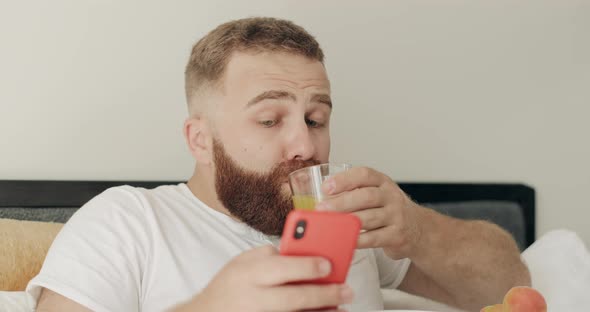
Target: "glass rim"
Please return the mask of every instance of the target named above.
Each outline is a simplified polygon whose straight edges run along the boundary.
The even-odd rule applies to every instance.
[[[331,167],[336,167],[341,168],[346,170],[350,169],[353,165],[346,163],[333,163],[327,162],[329,163],[323,163],[298,169],[290,173],[289,173],[288,177],[290,177],[293,175],[306,171],[313,170],[312,168],[316,168],[316,167],[320,168]]]

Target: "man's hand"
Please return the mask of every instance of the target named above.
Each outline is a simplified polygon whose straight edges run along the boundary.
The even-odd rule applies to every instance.
[[[519,251],[511,235],[496,225],[483,221],[468,221],[447,217],[414,203],[389,177],[372,169],[361,167],[357,167],[338,174],[326,180],[322,186],[324,192],[333,196],[316,206],[317,210],[328,210],[354,213],[361,219],[363,228],[367,231],[359,235],[358,248],[381,247],[389,257],[395,259],[410,258],[412,263],[400,287],[404,291],[426,297],[468,310],[478,310],[483,306],[500,301],[503,295],[512,287],[519,285],[530,286],[530,274],[521,259]]]
[[[359,235],[358,248],[376,248],[381,247],[390,258],[397,259],[405,258],[410,256],[420,237],[420,230],[417,210],[413,209],[415,205],[394,181],[385,175],[372,169],[364,167],[356,167],[336,175],[326,180],[322,185],[322,189],[325,193],[334,196],[315,206],[317,210],[349,212],[358,216],[362,223],[362,229],[367,230]]]
[[[331,270],[330,263],[325,259],[314,257],[292,257],[282,256],[271,246],[264,246],[246,252],[236,257],[223,268],[212,280],[204,290],[191,301],[177,308],[173,311],[207,311],[211,312],[234,311],[256,312],[261,311],[295,311],[319,309],[323,307],[331,307],[352,302],[352,289],[345,285],[285,285],[288,283],[309,280],[323,277],[329,274]]]

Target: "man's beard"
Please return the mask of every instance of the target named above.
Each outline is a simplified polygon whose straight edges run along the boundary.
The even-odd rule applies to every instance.
[[[215,168],[215,186],[218,198],[230,213],[251,227],[267,235],[281,235],[286,217],[293,208],[293,205],[290,194],[286,194],[282,189],[283,183],[288,181],[288,174],[299,169],[318,164],[317,160],[308,160],[304,161],[296,160],[287,161],[276,165],[267,173],[252,171],[240,167],[226,152],[222,143],[214,138],[213,143],[213,153]]]

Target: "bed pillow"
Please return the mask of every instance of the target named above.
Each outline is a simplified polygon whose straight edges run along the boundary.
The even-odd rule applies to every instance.
[[[62,227],[62,223],[55,223],[6,219],[0,219],[0,291],[18,291],[25,290],[27,284],[40,270],[47,252],[53,240]]]

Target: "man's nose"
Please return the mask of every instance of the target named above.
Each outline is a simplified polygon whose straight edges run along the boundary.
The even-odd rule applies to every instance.
[[[299,125],[295,128],[291,129],[289,139],[287,143],[287,156],[286,154],[288,160],[308,160],[313,158],[315,154],[315,147],[314,143],[312,139],[312,134],[309,128],[305,122],[302,122],[303,125]]]

